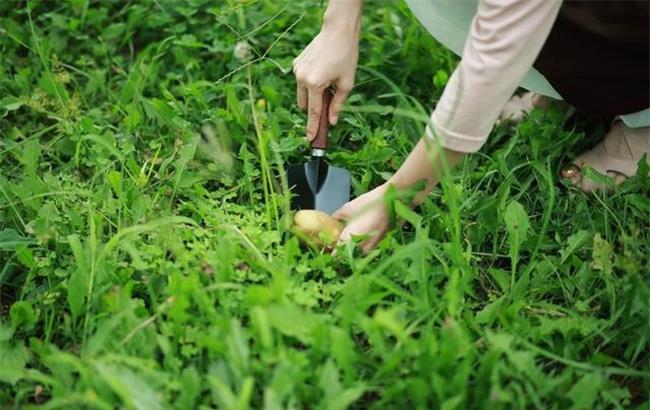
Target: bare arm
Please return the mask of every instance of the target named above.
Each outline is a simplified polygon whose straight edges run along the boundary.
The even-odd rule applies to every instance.
[[[400,190],[408,190],[421,181],[425,180],[425,185],[424,189],[417,193],[413,201],[413,205],[418,205],[423,202],[430,191],[434,188],[444,175],[462,160],[466,154],[461,152],[451,150],[444,148],[427,137],[421,139],[411,152],[405,161],[399,169],[387,183],[395,186]]]

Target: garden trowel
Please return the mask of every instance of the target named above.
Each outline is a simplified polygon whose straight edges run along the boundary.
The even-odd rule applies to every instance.
[[[287,173],[288,185],[292,192],[291,209],[315,209],[329,214],[333,213],[344,204],[349,201],[350,193],[350,173],[346,169],[329,165],[325,160],[325,154],[328,147],[329,121],[328,116],[330,103],[333,95],[331,89],[326,89],[323,94],[323,102],[317,135],[311,143],[312,150],[311,160],[304,164],[289,166]]]

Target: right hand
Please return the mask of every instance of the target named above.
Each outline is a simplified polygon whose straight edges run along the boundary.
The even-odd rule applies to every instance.
[[[307,137],[311,142],[317,134],[322,107],[323,93],[330,85],[334,85],[336,89],[329,110],[328,117],[330,124],[335,125],[337,121],[344,102],[353,86],[358,59],[358,33],[350,30],[342,30],[337,27],[323,27],[320,32],[293,62],[293,69],[297,82],[297,103],[300,109],[308,111]]]
[[[345,204],[332,215],[335,219],[346,222],[346,225],[339,237],[338,244],[344,243],[355,237],[364,237],[361,247],[363,251],[367,253],[377,245],[386,234],[391,226],[391,220],[384,199],[388,188],[388,184],[383,184],[351,201]]]

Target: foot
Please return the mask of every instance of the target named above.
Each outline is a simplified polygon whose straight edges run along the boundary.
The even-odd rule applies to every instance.
[[[650,156],[650,127],[638,128],[630,128],[618,119],[612,126],[603,141],[587,152],[582,154],[562,169],[561,176],[586,193],[601,190],[608,190],[609,186],[598,183],[588,178],[583,177],[582,170],[586,167],[590,167],[601,174],[613,177],[616,184],[621,184],[626,178],[635,174],[639,160],[646,154],[646,162]]]
[[[525,117],[528,114],[536,108],[540,108],[544,110],[548,109],[553,99],[533,92],[527,92],[521,95],[514,95],[504,106],[498,119],[499,122],[508,121],[517,123],[522,121]]]

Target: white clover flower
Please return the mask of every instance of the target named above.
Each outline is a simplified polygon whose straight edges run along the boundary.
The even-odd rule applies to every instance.
[[[244,62],[249,60],[251,56],[252,49],[248,42],[244,40],[237,42],[234,48],[234,55],[239,61]]]

